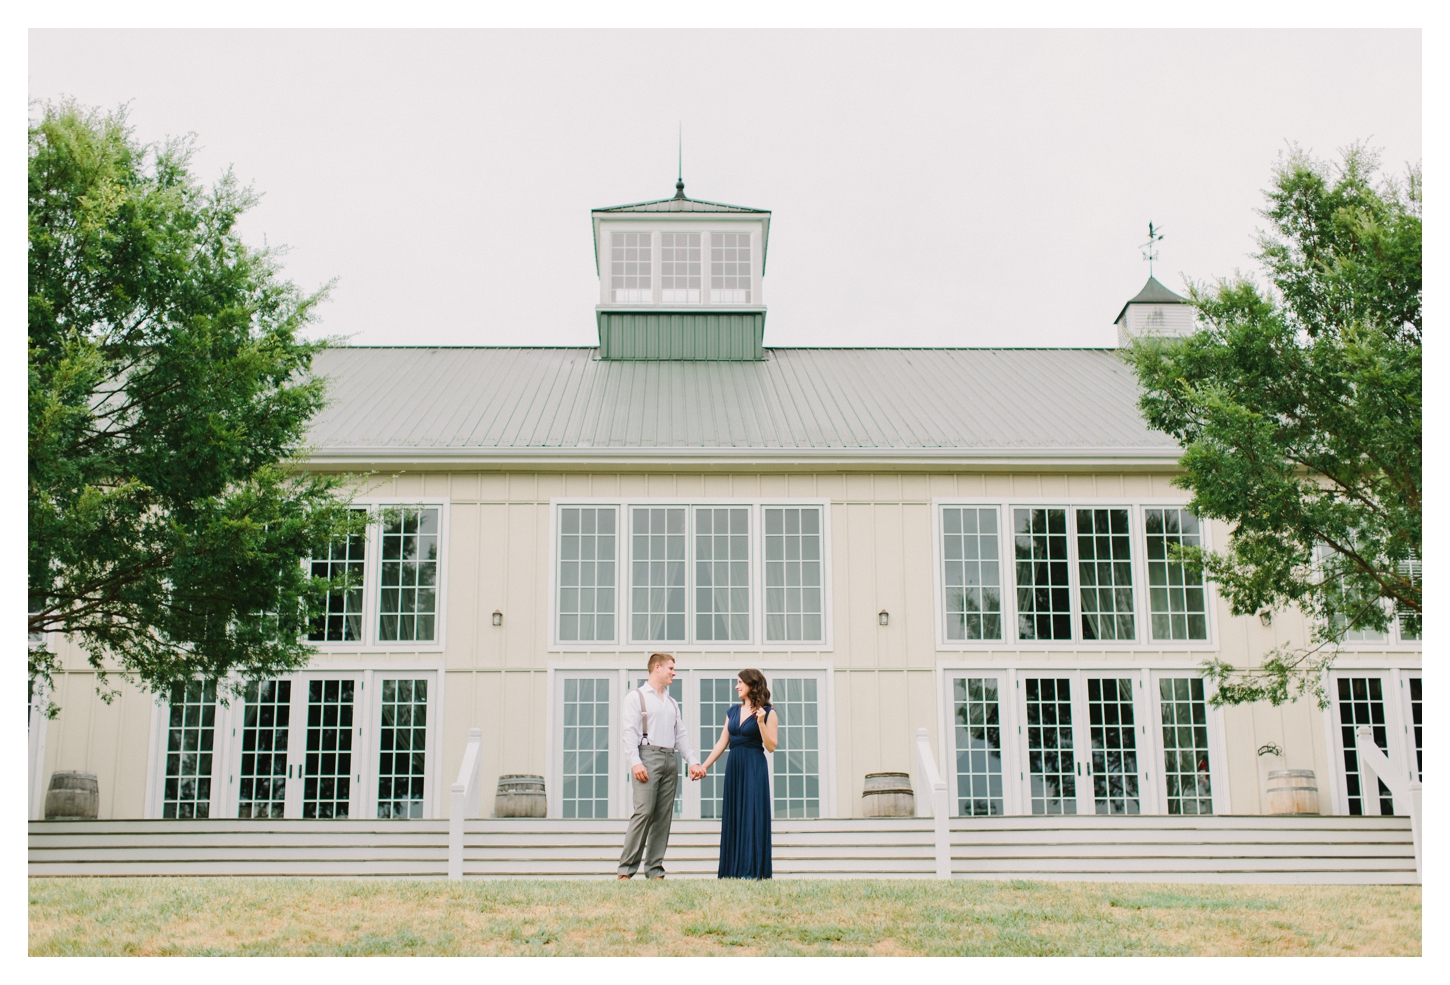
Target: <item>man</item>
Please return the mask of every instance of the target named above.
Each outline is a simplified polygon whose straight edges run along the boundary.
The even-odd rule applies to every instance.
[[[687,760],[692,781],[705,775],[689,739],[678,705],[667,692],[675,676],[675,659],[667,653],[654,653],[649,656],[647,684],[626,696],[623,707],[623,741],[628,762],[631,766],[634,804],[618,869],[618,879],[629,879],[638,869],[643,855],[647,878],[664,879],[663,859],[669,836],[678,781],[677,751]]]

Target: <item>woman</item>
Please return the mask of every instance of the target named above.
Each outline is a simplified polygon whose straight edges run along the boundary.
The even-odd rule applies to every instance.
[[[728,709],[724,726],[714,749],[702,765],[702,774],[729,748],[724,780],[722,822],[718,878],[772,878],[769,780],[765,752],[774,752],[778,741],[778,716],[772,711],[766,679],[758,669],[740,671],[735,688],[742,702]]]

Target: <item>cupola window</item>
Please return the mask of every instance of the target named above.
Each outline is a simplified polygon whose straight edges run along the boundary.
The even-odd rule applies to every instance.
[[[667,304],[698,304],[701,298],[701,235],[697,233],[668,233],[662,233],[661,250],[661,302]]]
[[[751,304],[751,258],[750,237],[749,233],[725,233],[711,235],[711,279],[710,302],[714,304]]]
[[[613,303],[652,303],[652,283],[651,233],[623,233],[617,232],[612,234],[611,281]]]

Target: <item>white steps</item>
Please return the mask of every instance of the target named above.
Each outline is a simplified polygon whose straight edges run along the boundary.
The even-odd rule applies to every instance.
[[[1415,883],[1410,823],[1403,817],[1264,817],[956,817],[950,824],[953,875],[958,878],[997,878],[1266,883]],[[29,872],[32,876],[202,875],[443,877],[447,870],[447,822],[443,820],[257,821],[229,820],[29,822]],[[933,835],[930,818],[776,820],[773,824],[773,865],[776,878],[931,878],[935,872]],[[465,823],[464,873],[471,878],[609,878],[614,872],[626,825],[625,820],[489,819]],[[672,878],[715,877],[720,825],[714,821],[676,820],[665,865]]]

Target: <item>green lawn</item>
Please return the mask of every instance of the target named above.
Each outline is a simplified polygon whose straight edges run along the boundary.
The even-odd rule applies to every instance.
[[[1419,887],[1219,886],[1021,882],[845,881],[716,882],[421,881],[163,878],[31,879],[28,884],[30,955],[792,955],[1417,955],[1421,953],[1421,892]]]

